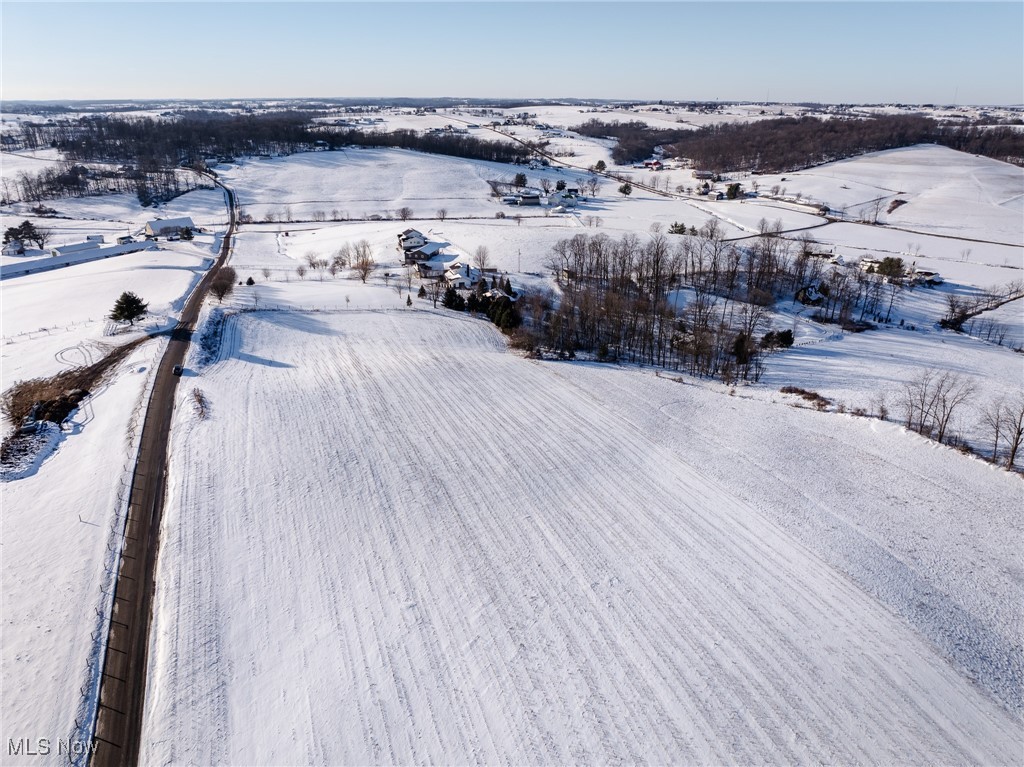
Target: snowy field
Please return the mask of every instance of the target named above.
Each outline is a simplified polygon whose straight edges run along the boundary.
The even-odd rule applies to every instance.
[[[126,290],[134,292],[149,304],[149,315],[140,322],[140,329],[160,328],[174,321],[186,297],[212,262],[209,245],[174,243],[173,248],[139,252],[40,273],[9,278],[2,282],[3,300],[0,315],[2,326],[2,388],[6,389],[15,381],[52,374],[69,365],[97,360],[105,347],[138,336],[134,333],[108,336],[112,324],[106,318],[118,297]]]
[[[217,168],[224,182],[236,190],[240,207],[259,221],[269,214],[278,217],[312,220],[318,210],[327,218],[366,218],[372,215],[392,215],[400,207],[410,207],[416,215],[433,217],[439,208],[446,208],[452,216],[478,215],[493,216],[498,206],[489,199],[491,189],[485,181],[500,179],[511,180],[516,173],[510,166],[431,155],[405,150],[351,148],[343,151],[298,154],[285,158],[243,160],[236,164]]]
[[[258,222],[240,227],[231,262],[244,281],[224,306],[328,310],[248,314],[227,323],[221,360],[206,369],[191,360],[177,410],[155,629],[145,763],[673,762],[1012,763],[1022,751],[1022,487],[1019,478],[879,421],[805,409],[777,389],[792,384],[874,412],[879,396],[936,364],[974,379],[978,394],[954,426],[971,439],[982,439],[977,407],[1022,385],[1024,360],[1003,347],[936,329],[948,293],[965,296],[1024,276],[1024,171],[937,147],[913,147],[757,181],[854,211],[880,197],[909,200],[877,226],[830,224],[790,201],[671,199],[638,189],[624,198],[610,180],[573,214],[499,205],[486,179],[578,180],[581,169],[529,169],[383,148],[247,159],[217,170]],[[648,237],[652,226],[717,220],[728,240],[749,237],[763,217],[850,260],[894,254],[945,276],[943,287],[906,293],[893,312],[895,327],[854,335],[812,322],[787,301],[777,306],[771,321],[796,332],[797,347],[769,358],[762,383],[736,389],[627,367],[529,362],[511,353],[489,324],[404,303],[409,286],[395,234],[415,226],[466,264],[481,244],[516,287],[556,289],[547,265],[554,243],[580,233]],[[83,409],[43,461],[3,487],[3,718],[6,732],[70,733],[82,701],[108,535],[144,389],[162,346],[151,341]],[[33,218],[23,204],[3,208],[3,227],[28,219],[53,230],[53,244],[138,232],[149,218],[188,215],[211,231],[191,243],[2,281],[2,385],[85,362],[138,333],[107,337],[104,316],[124,289],[151,303],[150,329],[170,323],[220,245],[227,218],[221,190],[201,190],[152,209],[128,195],[46,201],[65,218]],[[296,266],[366,238],[379,265],[364,287],[351,273],[297,276]],[[546,107],[537,118],[564,127],[588,118],[721,121],[722,115],[650,112],[649,107],[591,114],[574,107]],[[608,157],[610,143],[570,136],[551,139],[580,151],[566,161],[584,166]],[[393,216],[402,205],[414,209],[411,220],[262,223],[262,218]],[[488,119],[464,114],[384,117],[394,127]],[[637,182],[693,185],[688,171],[627,170]],[[58,158],[0,155],[5,179]],[[1020,301],[987,314],[1024,338]],[[211,418],[197,421],[187,398],[196,385],[210,398]],[[755,106],[729,108],[731,120],[764,119]],[[519,138],[543,133],[514,125]]]
[[[124,362],[113,382],[95,392],[73,416],[38,464],[14,482],[4,476],[2,530],[3,653],[0,662],[3,690],[0,712],[5,737],[50,737],[55,749],[48,761],[36,757],[16,758],[4,751],[3,764],[67,764],[57,753],[56,739],[82,738],[74,723],[88,721],[84,692],[91,678],[95,680],[103,620],[97,610],[109,607],[111,556],[112,527],[125,509],[124,486],[130,482],[135,452],[136,429],[144,412],[144,393],[150,382],[150,373],[163,351],[164,341],[149,341]],[[83,362],[79,355],[63,357],[66,368]],[[4,372],[7,376],[9,346],[4,346]]]
[[[838,211],[845,210],[848,216],[873,218],[870,208],[872,200],[883,199],[878,220],[891,226],[931,234],[990,241],[1023,246],[1021,219],[1024,215],[1024,170],[989,158],[976,156],[939,146],[920,145],[869,154],[792,173],[752,177],[764,191],[778,185],[786,190],[784,197],[800,197],[826,203]],[[886,212],[890,202],[896,199],[907,201],[890,213]]]
[[[1020,658],[1012,649],[1020,619],[1018,480],[882,424],[756,402],[612,367],[530,362],[508,352],[500,335],[484,322],[425,311],[243,314],[226,325],[220,359],[194,380],[211,403],[208,420],[182,406],[176,416],[158,587],[143,761],[211,763],[446,763],[739,762],[1010,763],[1021,751],[1020,725],[996,701],[1020,711]],[[929,629],[928,616],[979,661],[974,684]],[[807,469],[809,456],[831,452],[829,479]],[[694,455],[686,434],[714,448]],[[737,460],[751,476],[733,482]],[[907,588],[930,606],[915,608]],[[819,539],[810,523],[834,533]]]
[[[151,375],[166,343],[162,339],[146,342],[116,369],[111,381],[100,386],[71,417],[62,433],[55,429],[38,459],[2,476],[2,591],[4,595],[1,718],[5,737],[52,737],[56,756],[56,738],[83,737],[74,727],[89,720],[88,685],[96,679],[102,626],[106,625],[97,610],[109,609],[111,531],[123,511],[137,437]],[[193,242],[161,243],[161,249],[122,255],[0,281],[0,387],[7,389],[14,381],[49,375],[100,359],[110,348],[175,322],[186,298],[214,259],[222,234],[199,235]],[[33,219],[36,225],[54,229],[54,244],[83,241],[86,234],[106,233],[108,241],[156,216],[170,217],[171,210],[194,216],[198,222],[226,221],[222,191],[189,193],[161,209],[142,209],[133,196],[119,196],[49,201],[76,219]],[[149,303],[150,314],[132,330],[108,335],[113,328],[106,316],[124,290],[134,291]],[[24,217],[5,210],[3,226],[18,224]],[[8,754],[3,763],[20,763]]]

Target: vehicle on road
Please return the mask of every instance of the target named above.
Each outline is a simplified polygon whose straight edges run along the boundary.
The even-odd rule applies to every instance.
[[[175,365],[172,371],[173,375],[177,376],[181,376],[183,372],[183,367],[180,365]]]

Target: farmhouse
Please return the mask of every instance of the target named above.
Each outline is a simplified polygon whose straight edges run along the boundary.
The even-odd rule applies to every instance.
[[[145,227],[145,232],[146,236],[153,236],[175,234],[180,234],[181,230],[187,228],[194,230],[196,228],[190,216],[170,219],[158,219],[148,222]]]
[[[423,246],[428,242],[425,236],[417,230],[413,229],[407,229],[398,235],[397,234],[399,246],[402,250],[407,252]]]
[[[423,245],[405,253],[406,263],[416,261],[429,260],[443,255],[443,248],[450,244],[446,242],[428,242]]]
[[[25,252],[25,248],[23,242],[19,239],[12,239],[12,240],[4,244],[2,250],[2,256],[12,256],[23,255]]]
[[[576,207],[578,203],[578,199],[575,194],[571,194],[566,191],[555,192],[548,196],[547,200],[548,206],[561,206],[567,208]]]
[[[933,271],[914,268],[910,278],[915,284],[936,285],[940,284],[944,281],[942,277],[939,273]]]
[[[702,170],[693,170],[692,173],[693,178],[700,180],[711,180],[714,178],[714,174],[712,171]]]
[[[421,279],[435,279],[444,275],[446,270],[442,262],[422,261],[417,263],[417,268],[418,274]]]
[[[479,270],[469,267],[471,266],[456,262],[449,265],[448,269],[444,272],[444,277],[449,286],[458,289],[465,289],[473,287],[480,281],[481,277]]]

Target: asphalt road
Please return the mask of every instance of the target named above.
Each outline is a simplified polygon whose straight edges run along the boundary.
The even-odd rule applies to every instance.
[[[115,589],[114,605],[100,686],[99,704],[94,738],[95,748],[90,764],[96,767],[138,765],[145,696],[150,626],[161,518],[166,487],[167,448],[179,376],[172,375],[174,366],[183,364],[201,307],[211,283],[229,255],[236,222],[234,193],[223,186],[230,209],[230,224],[217,261],[200,282],[183,309],[179,323],[170,333],[170,341],[158,367],[141,434],[139,451],[131,486],[125,544]]]

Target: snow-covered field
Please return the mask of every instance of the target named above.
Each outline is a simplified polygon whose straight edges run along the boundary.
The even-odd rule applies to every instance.
[[[776,185],[786,189],[785,197],[799,196],[828,204],[837,211],[844,210],[851,217],[873,219],[871,201],[882,198],[878,220],[891,226],[938,235],[1023,245],[1021,221],[1024,216],[1024,171],[1009,164],[939,146],[920,145],[869,154],[792,173],[756,177],[761,190],[769,190]],[[885,212],[895,198],[907,201],[890,213]]]
[[[134,292],[149,304],[149,315],[140,322],[140,328],[160,327],[172,322],[182,307],[185,298],[212,262],[209,245],[174,243],[171,249],[145,251],[4,280],[2,284],[3,303],[0,312],[3,334],[0,352],[2,363],[2,388],[6,389],[14,381],[53,374],[68,365],[97,360],[103,347],[134,335],[105,336],[111,324],[107,317],[119,295],[126,290]]]
[[[226,307],[299,309],[242,314],[227,323],[220,360],[206,369],[192,358],[176,416],[156,616],[144,762],[313,763],[510,762],[737,762],[1012,763],[1022,751],[1022,487],[1019,478],[883,422],[809,410],[777,389],[794,384],[870,412],[916,372],[935,365],[970,376],[978,393],[954,426],[977,441],[977,406],[1021,387],[1023,359],[1003,347],[936,329],[948,293],[965,296],[1024,276],[1024,171],[937,147],[911,147],[758,181],[762,192],[779,182],[790,201],[671,199],[637,188],[626,198],[610,180],[573,214],[499,205],[486,179],[578,180],[582,169],[530,169],[383,148],[247,159],[216,169],[257,222],[240,228],[230,263],[256,286],[238,286]],[[770,357],[761,383],[736,389],[633,368],[525,361],[484,321],[404,305],[409,285],[394,236],[409,225],[429,234],[465,263],[481,245],[516,287],[556,288],[547,265],[554,243],[579,233],[648,236],[653,224],[699,226],[714,217],[729,240],[754,234],[761,218],[800,230],[847,260],[892,254],[944,275],[944,286],[907,293],[894,309],[894,326],[852,336],[812,322],[788,302],[775,307],[773,325],[796,330],[797,347]],[[3,732],[69,734],[81,704],[109,529],[144,387],[161,346],[151,341],[79,413],[54,454],[3,489]],[[66,218],[31,218],[53,231],[53,244],[138,231],[149,218],[187,215],[212,231],[187,244],[2,281],[2,386],[93,359],[107,342],[104,316],[123,289],[150,301],[152,327],[171,322],[219,244],[226,217],[222,191],[203,189],[146,210],[130,194],[46,202]],[[551,126],[570,126],[590,117],[704,124],[723,115],[626,109],[590,113],[569,106],[530,109]],[[364,287],[352,275],[296,274],[310,253],[325,258],[365,238],[379,266]],[[791,200],[798,194],[850,213],[879,197],[908,199],[878,226],[831,223]],[[584,167],[609,156],[610,143],[566,135],[551,140],[578,153],[566,161]],[[384,116],[389,129],[488,119],[466,113]],[[689,172],[625,169],[637,182],[693,185]],[[1024,338],[1020,301],[983,316],[1007,325],[1010,338]],[[5,179],[59,158],[0,155]],[[211,418],[197,421],[187,397],[195,385],[209,397]],[[311,218],[392,216],[407,205],[412,220],[312,222]],[[765,119],[752,104],[729,108],[728,120]],[[31,216],[21,203],[3,210],[4,228]],[[518,138],[538,138],[545,131],[512,125]]]
[[[1013,645],[1020,625],[1019,480],[882,424],[724,396],[719,392],[617,368],[532,362],[506,351],[502,338],[486,322],[426,311],[271,312],[241,315],[227,323],[220,359],[195,380],[211,404],[205,421],[183,406],[176,415],[157,599],[143,761],[212,763],[739,762],[1009,763],[1020,753],[1020,725],[995,700],[1019,712],[1020,658]]]
[[[124,362],[112,383],[95,392],[75,414],[38,463],[13,482],[4,477],[2,488],[2,580],[3,608],[0,668],[3,684],[0,718],[3,722],[4,764],[66,764],[66,757],[57,756],[57,739],[81,740],[84,732],[75,732],[76,724],[88,722],[87,686],[98,677],[98,660],[107,612],[111,585],[113,527],[125,510],[125,487],[130,484],[137,430],[144,412],[144,393],[165,343],[155,340],[144,344]],[[6,739],[50,737],[54,749],[48,760],[37,757],[16,758],[6,750]],[[70,355],[62,359],[66,367],[83,363],[81,356]],[[9,346],[5,346],[4,372],[7,376]]]
[[[153,339],[139,348],[84,403],[33,462],[3,475],[2,494],[2,663],[3,692],[0,710],[4,739],[51,737],[57,759],[57,739],[80,739],[91,714],[89,685],[98,678],[99,648],[109,606],[112,530],[123,510],[147,388],[166,341]],[[100,359],[111,347],[138,338],[141,332],[171,325],[218,249],[221,234],[199,235],[193,242],[161,243],[161,248],[5,279],[0,284],[0,387],[5,390],[15,381],[45,376]],[[134,197],[120,196],[52,201],[52,206],[77,215],[76,219],[33,219],[37,225],[54,229],[54,243],[82,241],[86,234],[105,233],[113,236],[171,209],[215,223],[214,206],[220,204],[219,220],[226,220],[222,192],[195,191],[174,201],[183,208],[141,209]],[[106,316],[124,290],[134,291],[149,303],[150,314],[133,331],[107,335],[112,326]],[[5,227],[23,219],[4,213]],[[3,763],[19,763],[6,749]],[[40,762],[37,756],[20,763]]]

